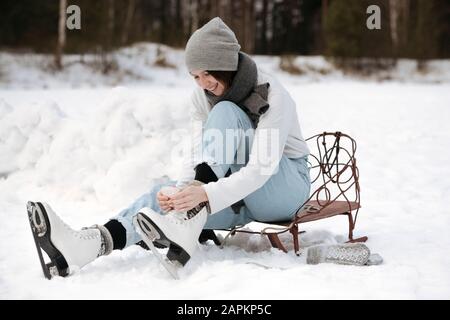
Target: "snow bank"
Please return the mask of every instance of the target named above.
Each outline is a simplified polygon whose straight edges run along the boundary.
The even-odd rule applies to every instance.
[[[27,171],[36,172],[35,178],[38,185],[65,190],[64,197],[74,200],[83,199],[87,194],[94,193],[99,200],[116,205],[122,199],[123,189],[129,194],[137,195],[158,172],[174,173],[172,160],[177,161],[172,155],[172,151],[182,140],[182,134],[186,135],[187,113],[180,102],[170,104],[164,101],[163,97],[149,93],[143,98],[136,99],[126,88],[115,88],[109,92],[109,97],[99,105],[93,107],[82,120],[68,117],[54,101],[44,101],[12,107],[3,100],[0,100],[0,175],[6,178],[16,172]]]

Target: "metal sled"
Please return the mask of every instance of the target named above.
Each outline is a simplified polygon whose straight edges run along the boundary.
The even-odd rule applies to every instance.
[[[309,156],[309,164],[312,187],[313,192],[309,198],[300,208],[292,221],[263,222],[269,226],[257,231],[245,229],[238,227],[230,230],[229,236],[239,232],[266,235],[272,246],[287,253],[288,251],[280,240],[279,235],[288,231],[292,234],[295,253],[299,255],[300,244],[298,235],[304,231],[299,231],[299,224],[319,220],[339,215],[348,216],[349,227],[348,242],[364,242],[369,238],[365,237],[354,238],[353,233],[360,206],[360,195],[359,174],[355,159],[356,144],[355,140],[342,132],[324,132],[306,139],[310,146],[314,145]]]

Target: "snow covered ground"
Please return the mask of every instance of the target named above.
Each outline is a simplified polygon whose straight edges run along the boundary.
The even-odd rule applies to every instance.
[[[15,70],[0,87],[0,299],[344,299],[450,299],[450,213],[446,200],[450,198],[450,153],[447,149],[450,139],[448,124],[450,117],[450,69],[446,67],[427,76],[440,81],[408,81],[408,77],[389,82],[363,81],[337,75],[320,78],[288,75],[277,70],[276,58],[259,57],[258,62],[277,75],[291,93],[297,104],[304,135],[309,136],[324,131],[343,131],[354,137],[358,144],[357,157],[360,170],[362,206],[354,235],[370,237],[367,243],[372,252],[382,255],[385,262],[379,266],[363,267],[322,264],[313,266],[305,264],[305,254],[299,257],[272,249],[265,237],[240,235],[231,239],[229,245],[222,250],[210,243],[201,247],[181,273],[181,281],[173,280],[152,255],[136,246],[99,259],[67,278],[56,278],[50,281],[43,278],[27,218],[25,205],[28,200],[48,202],[67,223],[76,228],[104,223],[164,175],[175,177],[180,164],[177,155],[185,141],[187,126],[186,102],[194,85],[183,69],[142,68],[142,79],[123,78],[117,87],[105,77],[84,70],[72,71],[52,77],[9,61],[6,69]],[[304,246],[318,242],[335,243],[346,238],[347,218],[337,217],[302,225],[307,232],[300,237]],[[180,63],[180,53],[170,51],[176,64]],[[140,61],[140,54],[131,68],[137,72]],[[273,266],[269,270],[256,264]]]

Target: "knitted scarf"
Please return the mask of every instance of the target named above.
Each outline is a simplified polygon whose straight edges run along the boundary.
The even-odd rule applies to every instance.
[[[260,116],[266,112],[269,107],[268,101],[267,103],[269,83],[257,85],[257,68],[255,62],[246,54],[242,52],[239,52],[239,56],[238,69],[233,80],[231,85],[222,96],[216,96],[208,91],[204,90],[206,96],[210,104],[213,106],[219,102],[224,101],[231,101],[240,107],[249,117],[253,124],[253,127],[256,128],[259,121]]]

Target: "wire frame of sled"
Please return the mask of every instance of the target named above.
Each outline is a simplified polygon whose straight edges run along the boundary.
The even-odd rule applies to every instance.
[[[237,232],[252,234],[258,234],[265,235],[274,234],[278,235],[288,231],[292,232],[297,229],[297,225],[302,222],[313,221],[307,219],[316,216],[323,210],[338,200],[345,200],[350,222],[350,235],[354,228],[359,210],[360,201],[359,171],[356,165],[355,153],[356,151],[356,141],[346,134],[339,132],[323,132],[307,139],[306,141],[315,141],[317,154],[311,153],[309,163],[310,172],[318,172],[311,179],[312,185],[321,179],[321,184],[301,206],[291,223],[285,226],[273,226],[267,227],[260,231],[242,230],[238,227],[232,229],[225,238],[224,241],[231,235],[233,235]],[[319,208],[306,205],[311,201],[317,201]],[[333,145],[330,147],[327,146],[327,138],[333,138]],[[351,145],[348,147],[343,146],[341,139],[343,138]],[[342,152],[347,157],[347,161],[342,162]],[[339,192],[333,192],[329,190],[331,185]],[[344,174],[349,174],[348,178],[342,181]],[[351,215],[352,210],[356,210],[354,218]],[[351,207],[351,203],[356,204],[356,209]],[[319,197],[325,193],[325,199]]]
[[[299,223],[305,220],[309,217],[324,209],[338,200],[344,200],[347,204],[348,208],[347,212],[351,212],[352,208],[351,203],[357,204],[353,225],[356,223],[360,205],[359,171],[356,164],[355,151],[356,153],[356,141],[346,134],[339,132],[323,132],[307,139],[306,141],[311,141],[315,139],[318,155],[310,154],[310,170],[318,173],[310,179],[312,185],[321,179],[321,185],[316,189],[312,193],[302,206],[303,208],[309,201],[316,201],[321,208],[307,207],[297,213],[293,223]],[[333,144],[329,149],[326,142],[327,137],[333,137]],[[345,138],[350,144],[350,148],[343,146],[341,142],[341,138]],[[346,157],[347,161],[341,162],[343,152]],[[329,191],[331,185],[337,192]],[[344,180],[345,175],[349,176]],[[311,162],[317,162],[313,165]]]

